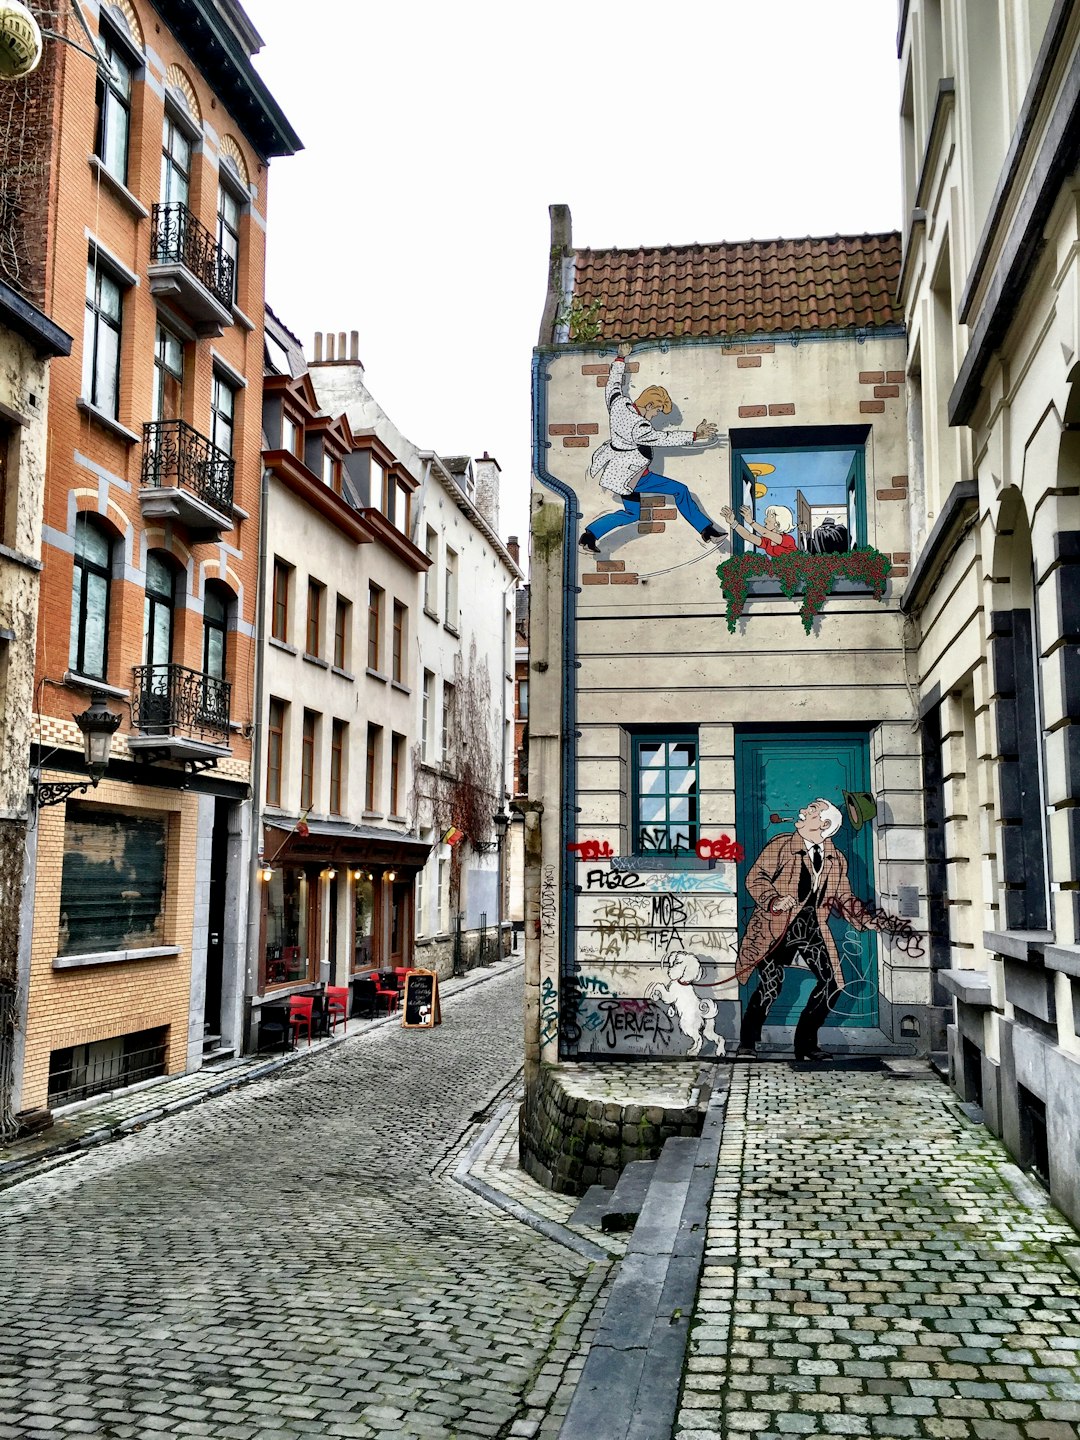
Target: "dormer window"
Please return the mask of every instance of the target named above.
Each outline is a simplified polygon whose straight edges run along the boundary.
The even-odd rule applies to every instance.
[[[284,411],[282,422],[282,433],[281,448],[302,459],[303,451],[303,433],[302,428],[288,413]]]

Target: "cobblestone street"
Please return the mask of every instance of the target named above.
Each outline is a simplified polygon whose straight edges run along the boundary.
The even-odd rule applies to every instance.
[[[1080,1282],[1075,1271],[1077,1237],[984,1129],[966,1120],[949,1091],[932,1076],[802,1070],[783,1063],[735,1066],[677,1434],[679,1440],[774,1440],[793,1436],[954,1437],[958,1440],[1074,1440],[1080,1430]]]
[[[607,1271],[520,1224],[451,1180],[448,1172],[473,1115],[516,1077],[521,1051],[521,969],[516,967],[446,1002],[443,1026],[427,1032],[386,1027],[14,1186],[0,1196],[0,1281],[5,1307],[0,1333],[0,1435],[260,1437],[453,1437],[523,1434],[554,1434],[576,1372],[582,1332]]]

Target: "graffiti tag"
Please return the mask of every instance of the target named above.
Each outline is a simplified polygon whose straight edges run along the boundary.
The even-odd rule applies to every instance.
[[[618,999],[613,998],[599,1003],[602,1021],[598,1031],[610,1050],[619,1046],[620,1038],[650,1041],[656,1047],[664,1049],[668,1047],[674,1028],[673,1020],[650,1000]]]
[[[724,834],[714,839],[702,838],[698,840],[695,850],[698,857],[703,860],[717,860],[741,862],[744,858],[744,848],[728,835]]]
[[[544,1045],[555,1039],[558,1033],[558,1008],[556,987],[551,978],[547,977],[543,982],[541,989],[540,1043]]]
[[[894,916],[882,909],[868,906],[856,897],[852,896],[847,899],[835,896],[829,905],[832,913],[847,921],[880,931],[903,953],[912,958],[922,958],[925,954],[924,937],[913,929],[909,920]]]
[[[581,859],[591,861],[612,857],[614,853],[608,841],[601,841],[594,839],[590,839],[567,844],[567,852],[578,854]]]
[[[639,873],[631,871],[599,870],[586,871],[585,882],[585,889],[591,889],[624,890],[640,888],[643,882]]]

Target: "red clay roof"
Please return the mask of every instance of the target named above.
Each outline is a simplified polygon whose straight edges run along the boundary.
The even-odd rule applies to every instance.
[[[901,239],[898,232],[789,240],[781,239],[631,250],[576,250],[573,300],[587,308],[598,298],[602,305],[596,317],[604,340],[631,339],[647,336],[710,336],[884,325],[903,321],[894,301],[901,262]]]

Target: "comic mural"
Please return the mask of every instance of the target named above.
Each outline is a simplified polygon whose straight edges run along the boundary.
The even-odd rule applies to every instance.
[[[719,1059],[783,1053],[809,1065],[825,1059],[844,1031],[875,1032],[881,1023],[884,970],[912,972],[925,963],[924,936],[876,899],[881,815],[873,781],[907,775],[906,738],[884,762],[873,738],[888,703],[909,727],[910,698],[891,633],[883,646],[877,614],[893,558],[871,549],[867,538],[887,530],[868,507],[902,488],[874,478],[873,465],[902,465],[906,435],[898,422],[873,453],[865,388],[837,399],[841,363],[861,388],[876,376],[852,339],[841,352],[769,341],[709,353],[652,342],[566,356],[539,415],[548,471],[571,501],[565,579],[576,586],[577,683],[576,724],[591,746],[578,756],[576,826],[562,831],[567,871],[546,870],[541,897],[540,1040],[549,1056]],[[817,621],[831,594],[855,595],[836,609],[862,652],[846,654],[836,628],[820,647]],[[557,944],[556,905],[569,907],[571,940]],[[755,621],[735,629],[749,593],[763,598]],[[897,700],[881,701],[881,684],[896,686]],[[856,589],[830,588],[837,575]]]

